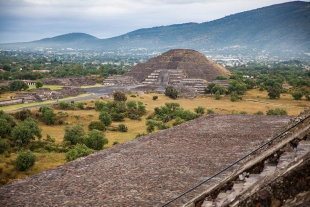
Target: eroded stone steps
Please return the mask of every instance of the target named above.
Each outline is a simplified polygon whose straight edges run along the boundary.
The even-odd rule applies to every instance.
[[[290,163],[297,157],[299,157],[305,154],[310,151],[310,140],[303,140],[299,142],[296,148],[288,150],[281,154],[278,160],[278,163],[264,163],[264,168],[260,174],[249,174],[245,172],[239,175],[238,179],[235,182],[231,190],[224,191],[219,193],[215,199],[211,201],[206,199],[200,207],[219,207],[226,206],[233,201],[239,195],[248,188],[250,187],[260,180],[267,176],[274,174],[276,170],[286,167]]]

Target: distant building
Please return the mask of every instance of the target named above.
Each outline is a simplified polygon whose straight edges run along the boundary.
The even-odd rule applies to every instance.
[[[46,73],[48,73],[52,71],[50,70],[33,70],[32,72]]]

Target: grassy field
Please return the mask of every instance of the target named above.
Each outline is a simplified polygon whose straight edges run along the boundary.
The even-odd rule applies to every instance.
[[[215,113],[222,114],[228,114],[244,112],[248,114],[253,114],[258,111],[262,111],[265,115],[267,110],[277,108],[285,109],[288,113],[288,115],[298,115],[304,108],[310,106],[310,102],[305,100],[295,101],[290,94],[281,94],[281,98],[277,100],[269,100],[266,90],[262,92],[257,89],[254,89],[243,95],[242,100],[235,102],[230,102],[230,96],[225,96],[220,100],[216,100],[211,96],[202,95],[194,99],[181,99],[173,100],[161,94],[154,94],[154,93],[139,95],[134,95],[137,97],[131,97],[131,95],[127,95],[128,100],[140,101],[144,103],[146,107],[146,115],[142,117],[141,121],[126,119],[122,122],[113,122],[111,126],[116,127],[121,123],[124,123],[128,128],[128,132],[118,132],[107,130],[104,135],[109,139],[109,144],[105,147],[111,147],[114,141],[121,143],[134,139],[139,133],[146,133],[145,118],[153,112],[155,107],[163,106],[167,102],[177,102],[185,109],[193,110],[199,106],[201,106],[207,109],[212,109]],[[17,173],[14,169],[13,165],[17,155],[13,152],[9,158],[0,155],[0,168],[2,168],[2,172],[0,175],[0,181],[4,177],[10,181],[23,178],[30,175],[58,166],[65,163],[65,153],[46,153],[36,153],[37,159],[35,166],[23,173]],[[98,120],[99,112],[92,110],[55,110],[54,111],[57,115],[58,119],[61,119],[69,125],[81,124],[87,134],[88,131],[88,124],[94,120]],[[57,143],[61,143],[63,140],[65,125],[60,125],[56,124],[50,126],[40,123],[40,127],[42,130],[43,140],[48,133],[53,139],[54,137]],[[94,106],[94,102],[101,99],[83,101],[88,106]],[[30,109],[34,114],[38,112],[38,108]],[[69,114],[66,116],[61,116],[59,111]],[[113,101],[110,99],[103,99],[104,102]],[[10,110],[10,108],[1,107],[0,109]],[[158,96],[157,100],[153,100],[154,95]],[[14,109],[19,108],[16,105]]]

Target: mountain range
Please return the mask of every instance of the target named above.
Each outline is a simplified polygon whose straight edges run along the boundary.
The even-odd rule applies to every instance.
[[[136,30],[120,36],[106,39],[99,39],[93,36],[82,33],[72,33],[30,42],[22,43],[0,44],[0,49],[15,49],[22,48],[31,49],[38,47],[67,48],[99,50],[102,51],[128,50],[138,48],[145,48],[149,50],[159,50],[164,51],[173,48],[186,48],[198,50],[208,50],[224,48],[249,48],[257,50],[277,51],[281,52],[287,50],[297,52],[295,51],[310,52],[310,2],[295,1],[293,2],[283,3],[235,14],[213,21],[201,23],[189,23],[149,28]]]

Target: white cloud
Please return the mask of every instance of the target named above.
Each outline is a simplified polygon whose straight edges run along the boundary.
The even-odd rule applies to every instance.
[[[191,22],[205,22],[220,18],[226,15],[237,13],[243,11],[283,2],[283,0],[181,0],[84,0],[0,0],[0,42],[6,42],[6,39],[12,39],[12,36],[16,35],[16,41],[26,41],[40,39],[49,36],[57,35],[72,32],[83,32],[91,34],[101,38],[105,38],[123,34],[141,28],[145,28],[164,25],[177,24]],[[16,32],[24,35],[19,38]],[[11,32],[11,36],[7,34]]]

